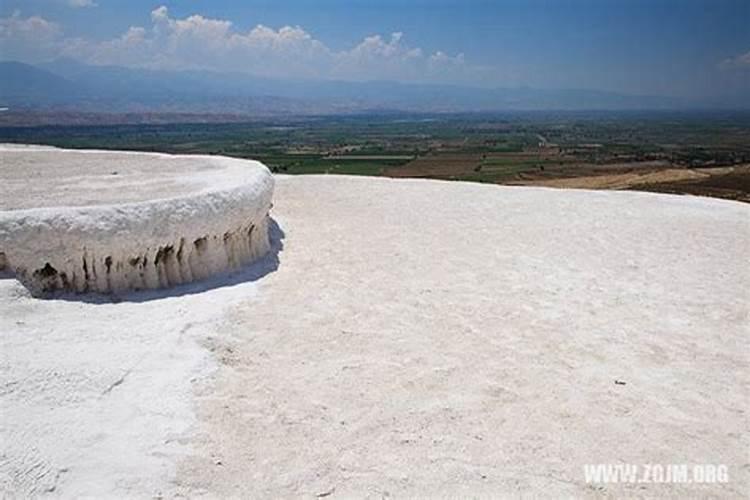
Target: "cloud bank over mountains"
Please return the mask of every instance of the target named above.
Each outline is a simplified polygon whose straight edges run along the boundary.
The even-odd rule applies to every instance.
[[[286,26],[276,29],[259,24],[245,32],[235,29],[231,21],[204,17],[196,14],[181,19],[173,17],[164,5],[151,11],[151,26],[132,26],[119,37],[102,41],[66,36],[61,26],[40,16],[24,17],[17,11],[9,17],[0,19],[0,49],[3,59],[14,59],[35,62],[63,57],[75,59],[89,64],[161,69],[194,69],[220,71],[239,71],[267,77],[355,80],[392,80],[410,82],[460,83],[486,76],[489,69],[468,64],[462,54],[450,54],[440,51],[429,53],[421,48],[408,46],[403,33],[396,32],[388,36],[370,35],[349,49],[334,50],[299,26]]]

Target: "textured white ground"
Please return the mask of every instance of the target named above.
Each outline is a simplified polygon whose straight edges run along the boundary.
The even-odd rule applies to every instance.
[[[284,233],[281,250],[238,276],[191,288],[129,296],[119,303],[31,299],[12,279],[0,280],[0,486],[16,493],[148,497],[155,495],[289,497],[504,495],[694,495],[745,496],[750,488],[750,266],[750,206],[733,202],[629,192],[594,192],[501,187],[428,181],[315,176],[277,179],[272,215]],[[597,463],[728,464],[730,482],[710,485],[586,485],[582,464]]]

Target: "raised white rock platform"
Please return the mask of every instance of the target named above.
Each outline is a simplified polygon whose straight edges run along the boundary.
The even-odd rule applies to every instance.
[[[179,156],[147,153],[63,150],[49,147],[0,145],[0,268],[9,269],[36,295],[56,290],[110,292],[167,287],[200,279],[245,265],[268,252],[268,220],[274,182],[268,168],[257,162],[210,156]]]

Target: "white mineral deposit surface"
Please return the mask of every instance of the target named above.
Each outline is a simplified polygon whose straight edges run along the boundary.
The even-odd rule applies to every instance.
[[[0,210],[14,210],[47,207],[70,207],[100,205],[112,205],[186,196],[230,186],[235,179],[234,172],[227,168],[216,168],[221,159],[206,161],[206,156],[168,155],[163,154],[90,150],[62,150],[50,147],[0,144],[0,157],[2,161],[2,183],[0,187]]]
[[[688,196],[507,187],[450,182],[328,176],[277,177],[270,223],[271,251],[261,260],[236,273],[173,288],[106,296],[87,294],[36,300],[12,276],[0,281],[0,489],[17,496],[44,494],[66,497],[325,497],[563,495],[743,497],[750,489],[750,265],[750,205]],[[587,484],[584,464],[726,464],[729,481],[709,484]],[[112,167],[119,175],[145,168],[135,164]]]

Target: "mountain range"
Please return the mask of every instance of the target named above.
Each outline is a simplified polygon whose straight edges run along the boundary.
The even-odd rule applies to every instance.
[[[632,95],[596,90],[574,89],[504,88],[489,89],[452,85],[412,84],[383,81],[358,82],[309,80],[280,80],[258,77],[242,73],[221,73],[205,71],[171,71],[88,65],[68,59],[33,65],[14,61],[0,62],[0,106],[12,110],[123,113],[180,113],[258,115],[291,115],[338,114],[383,111],[434,112],[474,112],[528,110],[669,110],[706,107],[705,103],[697,103],[669,97]]]

